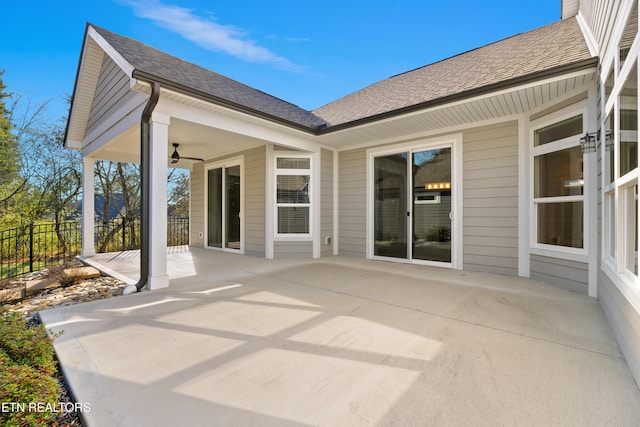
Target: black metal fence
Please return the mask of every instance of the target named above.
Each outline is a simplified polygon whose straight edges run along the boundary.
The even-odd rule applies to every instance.
[[[0,279],[11,277],[15,277],[53,265],[61,264],[70,260],[80,254],[82,238],[82,225],[80,220],[57,223],[32,223],[0,232]],[[95,248],[97,252],[110,252],[140,249],[140,218],[120,218],[111,220],[96,220],[95,225]],[[189,244],[189,218],[168,218],[167,229],[167,241],[168,247]]]

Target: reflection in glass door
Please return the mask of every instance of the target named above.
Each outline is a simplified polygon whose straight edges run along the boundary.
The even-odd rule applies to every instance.
[[[207,247],[237,251],[241,251],[241,165],[235,165],[207,169]]]
[[[451,263],[451,216],[452,208],[451,163],[451,148],[436,149],[414,152],[412,156],[413,186],[413,203],[412,210],[413,238],[412,255],[413,259]]]
[[[452,147],[444,147],[435,149],[412,151],[373,157],[373,256],[384,257],[452,264],[452,191]]]
[[[374,252],[375,256],[398,258],[408,258],[407,235],[407,152],[375,158],[374,163]]]

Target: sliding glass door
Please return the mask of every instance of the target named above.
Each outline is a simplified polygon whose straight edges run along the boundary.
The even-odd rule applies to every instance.
[[[373,157],[373,257],[390,258],[452,264],[452,214],[453,210],[452,195],[454,190],[452,176],[452,148],[449,146],[423,150],[412,150]]]
[[[241,165],[240,163],[232,164],[207,169],[207,234],[206,247],[234,251],[242,251],[241,241],[242,223]]]

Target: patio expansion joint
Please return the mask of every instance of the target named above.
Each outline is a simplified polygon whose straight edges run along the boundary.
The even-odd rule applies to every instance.
[[[403,309],[440,318],[450,320],[455,322],[482,328],[512,335],[536,341],[543,342],[593,354],[624,361],[624,358],[620,355],[615,355],[586,348],[556,341],[533,336],[475,322],[473,322],[413,307],[405,306],[364,296],[356,295],[348,293],[285,279],[258,272],[252,272],[251,274],[267,278],[280,280],[291,284],[346,296],[366,301]]]

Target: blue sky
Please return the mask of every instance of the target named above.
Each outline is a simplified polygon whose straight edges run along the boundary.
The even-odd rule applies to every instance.
[[[57,118],[65,113],[64,95],[72,93],[86,21],[92,23],[220,73],[307,109],[313,109],[377,81],[558,20],[560,16],[560,0],[540,0],[533,3],[508,0],[435,2],[420,0],[372,0],[364,1],[326,0],[322,2],[282,1],[126,0],[62,1],[36,0],[31,2],[13,1],[3,3],[3,24],[0,28],[0,69],[6,70],[3,79],[9,90],[37,103],[52,99],[48,113]]]

